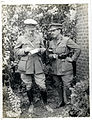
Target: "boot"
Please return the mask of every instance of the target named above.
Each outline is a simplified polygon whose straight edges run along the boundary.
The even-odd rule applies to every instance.
[[[64,100],[64,95],[63,86],[63,82],[61,78],[61,76],[54,75],[53,77],[54,83],[54,87],[58,93],[59,97],[59,105],[55,107],[57,108],[61,107],[65,105]]]
[[[47,94],[46,90],[42,90],[40,91],[42,99],[44,104],[47,105]]]
[[[33,113],[34,111],[34,105],[32,103],[29,107],[28,111],[29,113]]]
[[[66,105],[64,101],[60,103],[59,104],[56,108],[58,108],[62,107]]]
[[[34,106],[33,105],[33,93],[32,89],[31,89],[27,91],[27,94],[30,104],[28,111],[29,113],[33,113]]]
[[[71,104],[71,96],[70,98],[71,94],[71,90],[70,92],[69,88],[65,88],[64,92],[64,96],[65,102],[67,105]]]
[[[56,108],[62,107],[65,106],[64,98],[63,87],[61,87],[63,86],[59,87],[56,89],[59,95],[59,100],[60,98],[59,103],[59,104]]]
[[[45,109],[50,112],[51,112],[52,114],[53,110],[48,104],[47,106],[47,91],[46,90],[42,90],[40,91],[43,102],[45,106]]]

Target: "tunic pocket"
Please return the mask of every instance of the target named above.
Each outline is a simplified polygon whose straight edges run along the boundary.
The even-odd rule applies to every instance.
[[[27,60],[25,60],[21,59],[18,64],[18,70],[23,72],[27,72],[26,71]]]
[[[73,70],[73,68],[72,63],[71,63],[66,60],[63,62],[62,63],[62,71],[67,71],[65,72],[72,70]]]

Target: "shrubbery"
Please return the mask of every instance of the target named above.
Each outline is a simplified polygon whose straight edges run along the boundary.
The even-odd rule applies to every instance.
[[[79,117],[86,117],[90,115],[89,100],[89,86],[88,79],[86,79],[86,80],[75,83],[77,84],[72,88],[70,88],[72,92],[71,97],[71,108],[69,112],[70,116]]]

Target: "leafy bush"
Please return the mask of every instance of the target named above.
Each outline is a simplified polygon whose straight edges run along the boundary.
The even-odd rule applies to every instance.
[[[70,116],[75,116],[82,117],[89,116],[90,112],[89,109],[90,111],[89,104],[89,95],[88,90],[89,92],[89,86],[88,79],[86,79],[86,80],[75,83],[77,84],[72,88],[70,88],[72,92],[71,97],[71,108],[69,112]]]

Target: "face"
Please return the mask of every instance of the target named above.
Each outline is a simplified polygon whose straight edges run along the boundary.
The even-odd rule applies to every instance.
[[[35,30],[36,30],[36,27],[31,25],[26,25],[25,29],[27,34],[32,35],[33,35]]]
[[[58,29],[54,29],[56,30],[52,30],[51,33],[51,37],[56,38],[57,38],[60,33],[60,30]]]

